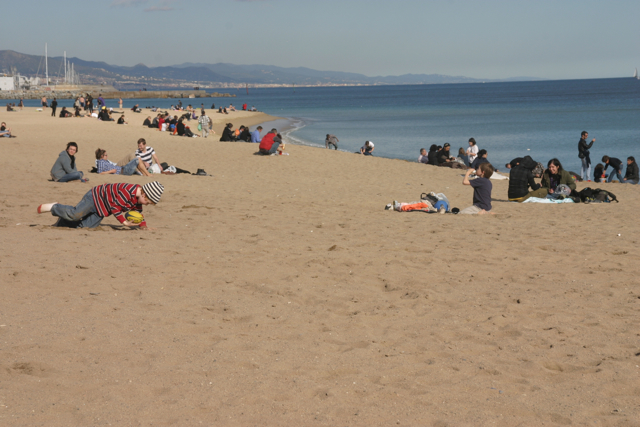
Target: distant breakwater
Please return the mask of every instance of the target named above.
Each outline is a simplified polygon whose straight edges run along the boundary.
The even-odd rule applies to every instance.
[[[58,99],[72,99],[89,94],[95,99],[101,94],[104,99],[144,99],[167,98],[204,98],[227,97],[235,97],[235,94],[223,93],[208,93],[204,90],[174,90],[152,91],[107,91],[93,88],[83,88],[59,90],[44,89],[33,90],[11,91],[0,91],[0,99],[40,99],[44,96],[48,99],[55,97]]]

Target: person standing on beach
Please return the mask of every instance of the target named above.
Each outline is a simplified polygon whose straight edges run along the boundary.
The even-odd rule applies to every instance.
[[[99,109],[101,109],[101,107],[106,106],[105,104],[104,97],[103,99],[102,94],[99,94],[99,96],[97,100]]]
[[[119,98],[119,108],[121,111],[123,107],[123,103],[122,98]]]
[[[591,162],[589,154],[589,150],[593,145],[596,140],[595,137],[588,145],[586,141],[588,136],[588,132],[584,130],[581,134],[581,138],[578,145],[579,157],[582,163],[581,170],[581,176],[582,180],[589,180],[591,173]],[[586,177],[584,176],[586,171]]]
[[[43,109],[46,109],[48,105],[47,104],[47,100],[46,96],[43,96],[41,100],[42,105]]]
[[[87,93],[85,110],[88,110],[91,115],[93,112],[93,98],[91,94],[88,94]]]
[[[335,135],[327,134],[326,137],[325,143],[325,147],[330,150],[330,146],[333,145],[336,151],[338,149],[338,145],[337,144],[339,141],[337,137]]]
[[[204,108],[202,108],[201,113],[201,115],[198,121],[201,128],[201,135],[203,138],[207,138],[209,133],[210,117],[206,116]]]
[[[51,104],[52,112],[51,116],[54,117],[56,116],[57,100],[54,96],[53,102],[52,100]]]

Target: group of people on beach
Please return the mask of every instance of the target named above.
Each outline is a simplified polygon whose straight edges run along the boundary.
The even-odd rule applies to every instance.
[[[93,228],[98,226],[103,218],[113,214],[122,225],[133,227],[148,228],[146,222],[134,223],[127,219],[127,212],[134,211],[142,213],[142,205],[154,205],[159,202],[165,187],[157,181],[153,181],[144,185],[120,183],[99,185],[88,191],[80,202],[75,206],[62,205],[56,202],[39,205],[37,209],[37,213],[50,213],[59,219],[54,226],[77,228]],[[137,143],[138,147],[136,151],[128,154],[117,163],[108,160],[108,151],[100,148],[95,151],[96,163],[96,174],[112,174],[131,175],[135,173],[145,176],[151,176],[150,169],[155,168],[154,172],[162,172],[162,166],[153,148],[147,146],[145,138],[140,138]],[[65,150],[60,153],[53,166],[50,173],[53,181],[62,183],[75,181],[88,182],[82,171],[77,170],[75,156],[79,150],[76,142],[69,142]]]

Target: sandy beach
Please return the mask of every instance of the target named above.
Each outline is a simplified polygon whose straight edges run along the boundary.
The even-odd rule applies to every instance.
[[[172,136],[141,126],[150,110],[138,115],[126,110],[127,126],[87,119],[59,119],[29,107],[16,113],[0,113],[18,138],[1,138],[0,279],[3,296],[0,306],[0,424],[10,426],[178,425],[255,426],[640,426],[640,303],[637,213],[640,209],[638,185],[578,183],[578,188],[601,187],[614,192],[621,203],[544,205],[507,203],[508,181],[493,181],[493,216],[385,212],[387,202],[419,200],[421,192],[442,192],[459,209],[471,206],[473,189],[462,185],[461,171],[408,162],[287,144],[288,156],[256,156],[257,144],[218,141],[225,122],[251,126],[274,118],[262,113],[237,112],[224,115],[208,111],[217,134],[205,139]],[[146,183],[156,179],[166,187],[160,204],[143,209],[151,231],[130,230],[108,216],[96,230],[52,228],[54,217],[35,213],[40,203],[55,202],[75,205],[92,186],[110,182]],[[96,148],[107,149],[113,161],[133,151],[142,136],[162,161],[195,172],[200,167],[213,176],[157,175],[152,178],[89,174]],[[68,141],[78,142],[77,166],[91,182],[57,183],[48,181],[50,168]]]

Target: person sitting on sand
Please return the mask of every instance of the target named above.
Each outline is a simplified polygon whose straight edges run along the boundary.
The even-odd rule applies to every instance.
[[[241,126],[242,132],[239,134],[238,139],[240,141],[247,142],[251,142],[251,132],[249,131],[249,127],[245,126]]]
[[[83,172],[77,170],[75,160],[75,155],[79,149],[75,142],[69,142],[67,145],[65,150],[60,153],[50,172],[52,180],[56,182],[66,182],[78,180],[85,182],[89,180],[83,178]]]
[[[476,142],[474,138],[470,138],[468,142],[469,146],[466,151],[466,153],[468,156],[469,163],[472,163],[476,158],[479,150]]]
[[[60,112],[59,117],[60,118],[64,118],[73,117],[73,114],[66,109],[67,108],[63,106]]]
[[[530,156],[526,156],[516,163],[512,160],[509,177],[508,198],[511,201],[522,202],[531,197],[545,198],[548,191],[536,183],[532,171],[538,164]]]
[[[467,153],[464,149],[465,148],[460,147],[459,149],[458,156],[456,160],[459,162],[461,161],[467,168],[470,167],[469,157]]]
[[[106,107],[102,107],[99,112],[98,115],[98,120],[105,121],[105,122],[109,121],[113,121],[112,120]]]
[[[184,124],[183,118],[181,118],[177,121],[176,126],[176,131],[178,136],[180,136],[193,137],[194,135],[190,129],[189,127]]]
[[[7,127],[6,122],[2,122],[0,125],[0,137],[9,137],[7,138],[16,137],[11,134],[11,128]]]
[[[442,149],[438,152],[437,156],[438,160],[438,165],[445,165],[448,163],[454,162],[456,161],[455,157],[451,156],[450,149],[450,145],[449,143],[445,143]]]
[[[420,154],[418,158],[418,162],[426,164],[428,164],[429,160],[426,149],[425,148],[421,148],[420,150]]]
[[[229,111],[236,111],[236,108],[232,105],[234,104],[230,104],[230,106],[228,108]]]
[[[15,108],[14,110],[10,103],[8,103],[7,102],[6,107],[7,112],[11,112],[16,111]]]
[[[492,206],[491,201],[492,184],[490,178],[495,170],[490,163],[483,163],[475,170],[476,178],[472,180],[469,180],[469,175],[475,171],[472,169],[468,169],[463,179],[463,185],[469,185],[474,188],[473,199],[473,205],[460,211],[460,214],[484,214],[491,213]]]
[[[117,124],[126,124],[124,125],[129,124],[125,121],[125,117],[124,114],[122,115],[121,115],[117,122]]]
[[[274,155],[277,153],[281,155],[285,148],[285,144],[282,141],[280,134],[278,134],[276,129],[274,128],[263,137],[259,146],[259,152],[264,155]]]
[[[627,167],[624,179],[623,179],[622,183],[633,184],[637,184],[640,182],[640,178],[639,169],[634,157],[630,155],[627,159]]]
[[[139,104],[135,104],[131,109],[131,111],[135,112],[136,113],[141,113],[142,110],[141,109],[139,106]],[[121,106],[120,108],[122,108]]]
[[[568,171],[564,170],[560,162],[557,158],[549,160],[547,168],[543,174],[541,182],[541,186],[550,194],[554,194],[557,187],[562,184],[567,185],[572,190],[576,190],[576,186],[574,178]]]
[[[160,200],[164,190],[164,186],[156,181],[142,185],[123,183],[104,184],[93,188],[87,192],[79,203],[75,206],[62,205],[56,202],[38,205],[37,214],[50,212],[54,216],[59,218],[55,226],[59,227],[80,228],[97,228],[104,218],[113,214],[122,225],[147,229],[147,224],[144,220],[137,225],[126,220],[126,213],[133,210],[142,213],[142,205],[156,205]]]
[[[594,171],[594,182],[606,182],[606,178],[607,176],[604,171],[605,167],[602,163],[600,163],[595,166]]]
[[[252,132],[251,133],[251,138],[250,142],[255,143],[259,143],[261,142],[261,138],[260,134],[263,128],[261,127],[263,126],[259,126]]]
[[[227,123],[223,131],[220,141],[226,141],[224,142],[234,141],[235,137],[233,133],[233,124],[231,123]]]
[[[96,157],[97,174],[118,174],[130,176],[134,174],[136,170],[145,176],[152,176],[145,167],[141,159],[137,157],[131,160],[129,163],[122,167],[108,160],[108,155],[106,150],[98,148],[95,153]]]
[[[487,150],[483,149],[481,151],[480,149],[476,158],[470,165],[471,169],[478,169],[480,164],[489,162],[487,159],[488,154]]]
[[[362,146],[360,150],[360,154],[362,154],[366,156],[371,156],[374,154],[372,154],[375,148],[374,145],[375,144],[371,141],[366,141],[364,145]]]
[[[428,164],[431,165],[437,166],[438,164],[438,147],[436,144],[432,144],[429,149],[428,156]]]
[[[623,180],[622,175],[622,162],[620,159],[613,157],[605,156],[602,157],[602,161],[605,165],[604,166],[605,173],[608,167],[611,166],[613,171],[609,175],[607,182],[611,183],[615,175],[621,183]]]
[[[144,120],[143,125],[143,126],[147,127],[151,127],[151,116],[149,116]]]

